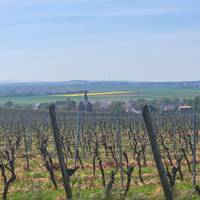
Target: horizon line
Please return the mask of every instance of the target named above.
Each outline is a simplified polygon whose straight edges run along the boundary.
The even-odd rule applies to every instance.
[[[145,81],[141,80],[93,80],[79,79],[75,80],[71,79],[73,80],[0,80],[0,83],[32,83],[54,83],[71,82],[122,82],[127,83],[125,82],[138,83],[173,83],[190,82],[200,82],[200,80],[166,80],[162,81],[158,80],[154,81],[152,80]]]

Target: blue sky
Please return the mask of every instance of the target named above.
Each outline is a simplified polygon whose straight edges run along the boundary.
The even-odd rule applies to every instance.
[[[50,81],[69,80],[79,79],[84,80],[122,80],[141,81],[200,80],[200,0],[192,0],[188,1],[184,0],[0,0],[0,67],[1,71],[0,76],[0,80],[21,80],[25,81],[34,80]]]

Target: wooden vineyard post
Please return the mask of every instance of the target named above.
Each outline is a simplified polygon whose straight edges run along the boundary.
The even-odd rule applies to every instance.
[[[177,144],[176,139],[177,135],[176,134],[176,126],[175,128],[174,123],[172,128],[173,140],[173,150],[176,151]]]
[[[27,166],[27,170],[30,170],[29,157],[28,146],[26,134],[26,130],[23,116],[21,115],[22,124],[23,134],[25,149],[25,155]]]
[[[121,187],[123,187],[124,183],[123,168],[123,160],[122,155],[123,157],[122,153],[123,155],[122,150],[122,141],[121,141],[122,139],[120,126],[119,123],[120,125],[119,121],[117,121],[117,125],[116,136],[116,143],[119,156],[119,160],[120,174],[121,183]]]
[[[196,112],[192,115],[193,121],[192,119],[193,123],[192,121],[193,125],[193,135],[192,139],[193,149],[192,153],[193,159],[192,164],[193,162],[192,173],[192,182],[194,187],[196,184],[196,144],[197,140],[196,142],[197,137],[196,122]]]
[[[147,105],[143,107],[143,111],[142,111],[145,124],[150,142],[154,158],[158,172],[162,186],[166,200],[173,200],[173,196],[172,191],[169,184],[164,167],[162,161],[160,152],[156,137],[156,135],[153,127],[152,122],[149,111],[148,107]]]
[[[67,170],[66,164],[64,159],[64,155],[62,145],[60,134],[60,133],[57,122],[55,109],[55,105],[53,104],[49,107],[49,111],[52,125],[53,130],[53,134],[56,148],[58,157],[61,170],[64,186],[65,191],[66,195],[66,199],[68,200],[72,200],[72,194],[70,184],[70,179],[68,175]]]
[[[77,166],[77,164],[79,153],[79,148],[78,150],[79,144],[78,144],[80,133],[80,113],[78,110],[77,123],[77,124],[75,132],[75,152],[74,159],[75,157],[74,162],[74,168],[78,167]]]

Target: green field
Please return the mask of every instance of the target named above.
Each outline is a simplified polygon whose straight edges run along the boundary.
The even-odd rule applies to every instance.
[[[141,99],[152,99],[165,97],[170,98],[178,98],[176,97],[183,98],[192,98],[192,97],[200,95],[200,89],[197,88],[193,89],[182,89],[156,88],[152,88],[148,89],[147,88],[139,90],[139,96],[136,90],[132,91],[130,90],[126,90],[132,93],[107,94],[95,95],[89,96],[90,101],[125,101]],[[24,96],[14,97],[0,97],[0,104],[4,104],[5,102],[10,101],[14,102],[16,104],[29,104],[44,103],[48,103],[62,100],[66,100],[67,97],[70,97],[70,99],[77,101],[77,102],[83,99],[83,96],[76,96],[72,95],[72,96],[68,95],[66,98],[66,96],[58,95],[57,96],[53,95],[41,95],[43,96],[37,95],[39,96],[35,95],[26,97],[28,96],[22,97]],[[109,92],[113,92],[115,91],[111,91]]]

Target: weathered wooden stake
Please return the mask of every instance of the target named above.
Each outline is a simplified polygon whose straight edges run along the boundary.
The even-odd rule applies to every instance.
[[[120,174],[121,183],[121,187],[125,186],[124,185],[124,181],[123,168],[123,158],[122,147],[122,143],[121,139],[122,141],[122,137],[121,133],[122,135],[121,131],[119,123],[120,125],[119,121],[117,125],[116,136],[116,143],[119,156]]]
[[[166,200],[173,200],[173,196],[172,191],[169,184],[164,167],[162,161],[160,152],[156,137],[156,135],[153,127],[152,122],[149,111],[148,107],[147,105],[143,107],[143,116],[150,142],[154,158],[156,164],[160,179],[163,189]]]
[[[80,129],[80,113],[78,110],[77,122],[77,126],[75,132],[75,148],[74,163],[74,168],[78,167],[77,166],[78,157],[79,155],[78,156],[79,151],[78,146],[79,146],[78,141],[79,141]]]
[[[197,140],[196,142],[197,137],[196,122],[196,111],[193,115],[193,134],[192,141],[193,139],[192,143],[193,145],[193,149],[192,156],[193,154],[193,159],[192,163],[193,161],[192,178],[193,186],[197,185],[196,184],[196,144]]]
[[[53,130],[53,134],[56,148],[58,157],[61,170],[63,179],[64,187],[66,195],[66,199],[68,200],[72,200],[72,194],[70,184],[70,179],[68,175],[67,170],[66,164],[64,159],[64,155],[62,145],[63,147],[60,135],[60,133],[57,122],[55,109],[55,105],[53,104],[49,107],[49,111],[52,125]]]
[[[28,143],[27,142],[26,131],[24,119],[22,115],[21,116],[22,124],[23,134],[25,149],[25,155],[27,166],[27,170],[30,170],[29,157]]]
[[[177,138],[176,132],[176,128],[174,122],[172,126],[173,142],[173,150],[176,151],[177,147],[176,137]]]

